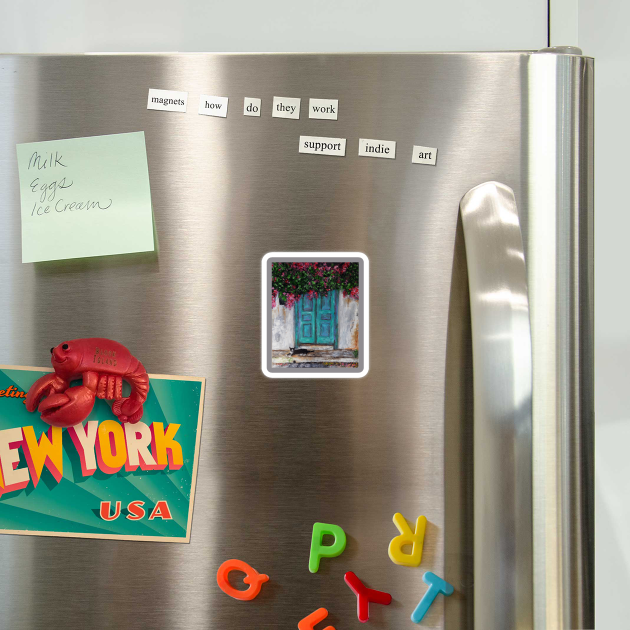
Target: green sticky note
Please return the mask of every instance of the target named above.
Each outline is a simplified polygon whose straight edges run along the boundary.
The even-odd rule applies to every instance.
[[[22,238],[22,263],[154,251],[151,199],[144,131],[121,134],[18,144],[17,153],[21,200]]]

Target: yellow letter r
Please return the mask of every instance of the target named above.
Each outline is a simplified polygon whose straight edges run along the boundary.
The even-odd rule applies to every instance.
[[[419,516],[416,523],[415,534],[411,529],[402,514],[396,513],[393,518],[393,522],[401,533],[393,539],[390,543],[388,551],[390,559],[396,564],[415,567],[419,566],[422,556],[423,544],[427,520],[425,516]],[[412,545],[412,552],[409,554],[403,552],[402,549],[404,545]]]

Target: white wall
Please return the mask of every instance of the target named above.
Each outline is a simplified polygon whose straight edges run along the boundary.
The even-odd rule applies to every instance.
[[[324,0],[312,1],[298,0],[49,0],[0,0],[0,51],[4,52],[237,51],[287,51],[306,52],[537,49],[547,45],[547,0],[541,0]]]
[[[296,307],[288,308],[280,304],[278,299],[276,305],[272,310],[272,350],[279,350],[288,349],[295,346],[295,311]]]
[[[630,294],[628,276],[628,239],[630,235],[630,213],[627,194],[624,187],[630,169],[627,148],[630,144],[630,49],[627,42],[630,34],[630,3],[626,0],[579,0],[578,27],[578,43],[584,53],[595,57],[595,381],[596,453],[595,472],[596,494],[596,627],[604,629],[628,627],[630,614],[630,530]]]
[[[353,298],[349,296],[344,297],[342,291],[338,291],[338,348],[343,349],[359,349],[359,300]]]

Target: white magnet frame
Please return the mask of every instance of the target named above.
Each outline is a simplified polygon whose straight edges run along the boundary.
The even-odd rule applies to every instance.
[[[369,260],[365,254],[358,252],[270,252],[263,257],[261,263],[261,350],[261,369],[268,378],[361,378],[367,375],[369,368]],[[360,323],[363,336],[363,347],[358,348],[363,356],[363,369],[359,371],[350,370],[343,372],[331,371],[330,373],[314,372],[309,373],[308,369],[301,370],[271,371],[267,368],[268,352],[268,305],[269,301],[267,272],[269,259],[274,258],[288,258],[286,257],[309,258],[315,262],[320,258],[337,258],[341,260],[348,258],[360,258],[363,263],[363,286],[360,286],[360,298],[363,302],[363,317]]]

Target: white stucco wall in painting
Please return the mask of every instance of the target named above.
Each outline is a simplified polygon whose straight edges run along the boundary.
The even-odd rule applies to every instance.
[[[343,297],[343,292],[339,290],[338,303],[338,348],[359,350],[359,300],[351,297]]]
[[[288,349],[295,346],[295,306],[289,309],[278,303],[272,310],[272,349],[277,350]]]

